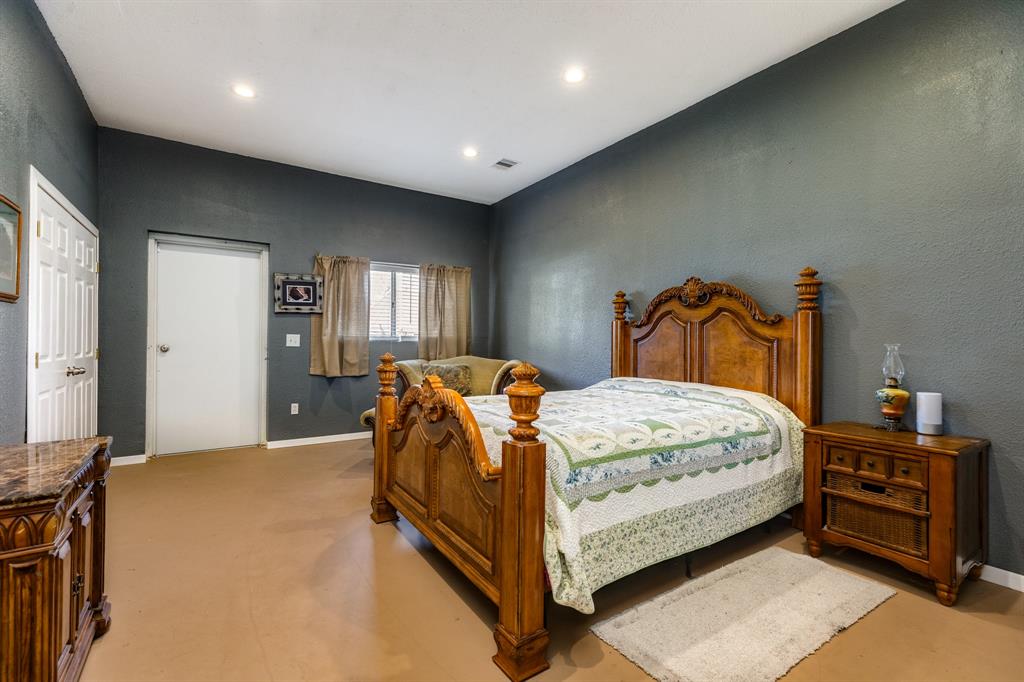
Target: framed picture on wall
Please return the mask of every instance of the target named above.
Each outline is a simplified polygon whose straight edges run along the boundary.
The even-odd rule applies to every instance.
[[[20,286],[21,228],[22,230],[21,211],[16,204],[0,194],[0,301],[15,302],[19,298]]]
[[[274,277],[275,291],[275,312],[288,313],[322,313],[323,294],[322,287],[323,280],[321,276],[310,274],[295,274],[275,273]]]

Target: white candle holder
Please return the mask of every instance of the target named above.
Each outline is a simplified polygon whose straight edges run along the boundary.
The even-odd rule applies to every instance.
[[[942,417],[942,394],[935,392],[916,392],[916,429],[918,433],[930,435],[939,435],[943,434]]]

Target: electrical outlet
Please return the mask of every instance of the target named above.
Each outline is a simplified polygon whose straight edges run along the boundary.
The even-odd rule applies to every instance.
[[[299,414],[299,404],[297,403],[291,403],[290,410],[291,415],[295,415]]]
[[[300,347],[300,334],[286,334],[286,347]]]

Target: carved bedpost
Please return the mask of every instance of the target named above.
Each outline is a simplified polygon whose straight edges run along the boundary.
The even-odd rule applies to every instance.
[[[628,355],[629,345],[629,328],[625,316],[627,301],[625,293],[621,291],[617,291],[612,301],[614,313],[612,328],[612,356],[611,377],[631,376],[631,369]]]
[[[548,668],[547,651],[549,636],[544,626],[544,575],[543,550],[546,484],[545,445],[537,440],[539,430],[533,426],[544,390],[534,382],[540,371],[528,363],[523,363],[511,371],[517,382],[505,389],[516,425],[508,431],[512,439],[503,441],[500,522],[501,541],[498,568],[500,592],[499,617],[493,634],[498,648],[493,660],[510,679],[517,681],[526,679]]]
[[[375,421],[374,470],[373,496],[371,500],[371,519],[377,523],[397,520],[396,510],[385,498],[387,475],[387,458],[390,447],[390,431],[387,426],[395,417],[397,409],[396,391],[394,386],[398,369],[394,362],[394,356],[390,353],[385,353],[380,358],[381,364],[376,367],[379,378],[380,387],[376,403]]]
[[[794,318],[796,350],[796,365],[798,369],[796,379],[796,415],[807,425],[819,424],[821,420],[821,381],[822,325],[820,309],[818,301],[822,281],[816,278],[818,271],[808,266],[799,273],[800,277],[794,284],[797,290],[798,304]]]

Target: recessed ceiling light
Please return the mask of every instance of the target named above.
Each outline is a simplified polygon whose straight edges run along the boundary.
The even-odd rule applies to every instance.
[[[584,80],[586,76],[586,74],[582,67],[576,66],[568,67],[563,74],[563,79],[568,83],[573,84],[578,83]]]
[[[471,146],[467,146],[462,149],[462,153],[465,158],[473,158],[477,157],[478,153],[477,148]]]
[[[255,97],[255,90],[250,86],[243,83],[237,83],[232,87],[232,91],[238,96],[243,98],[250,99]]]

